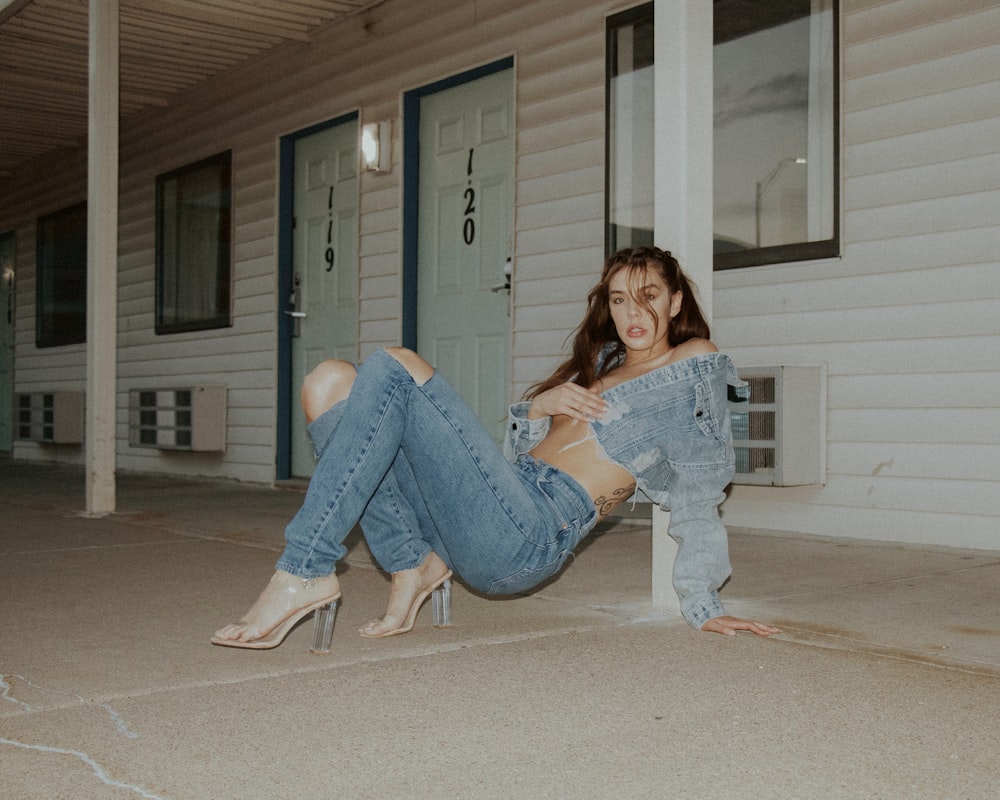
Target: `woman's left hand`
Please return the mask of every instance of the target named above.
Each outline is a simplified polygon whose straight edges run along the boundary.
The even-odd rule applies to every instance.
[[[701,631],[713,632],[733,636],[739,631],[748,631],[759,636],[767,637],[781,632],[778,628],[756,621],[728,615],[711,618],[701,626]]]

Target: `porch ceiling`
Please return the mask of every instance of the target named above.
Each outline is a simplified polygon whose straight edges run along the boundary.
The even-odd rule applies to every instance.
[[[180,93],[271,50],[294,42],[306,42],[318,31],[380,4],[385,0],[120,0],[120,121],[152,107],[170,105]],[[88,126],[88,0],[0,0],[0,180],[7,179],[18,166],[63,149],[85,146]]]

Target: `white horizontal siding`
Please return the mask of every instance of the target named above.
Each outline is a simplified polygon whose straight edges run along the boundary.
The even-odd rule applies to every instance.
[[[849,507],[891,512],[925,512],[929,514],[961,516],[968,513],[970,507],[981,509],[981,516],[1000,516],[1000,493],[989,491],[991,482],[984,480],[953,480],[945,483],[949,491],[940,495],[936,489],[940,479],[898,478],[881,473],[877,478],[870,476],[843,476],[823,493],[823,500],[829,507]]]
[[[566,339],[581,319],[586,292],[600,274],[604,243],[604,46],[605,24],[603,11],[574,8],[565,16],[559,41],[519,55],[518,134],[517,253],[513,294],[515,305],[511,399],[519,398],[528,387],[544,377],[567,354]]]
[[[875,243],[871,257],[856,249],[854,261],[866,267],[867,272],[860,274],[855,270],[842,269],[842,262],[817,262],[817,271],[821,273],[812,279],[789,280],[781,283],[763,282],[756,285],[740,284],[737,291],[718,293],[716,309],[724,318],[718,324],[729,324],[731,319],[743,316],[776,315],[791,309],[796,313],[830,310],[873,309],[897,305],[899,301],[898,288],[885,273],[872,274],[879,255],[885,267],[884,245]],[[995,280],[996,270],[994,265],[986,263],[958,264],[935,267],[904,259],[898,263],[899,269],[891,270],[909,285],[907,300],[915,305],[932,303],[1000,298],[1000,287]],[[925,243],[929,237],[920,237]]]
[[[951,371],[945,373],[891,374],[892,394],[886,397],[886,373],[868,374],[844,374],[829,382],[827,395],[829,402],[837,408],[848,409],[880,408],[905,409],[968,409],[991,408],[991,397],[983,392],[993,379],[993,371],[986,371],[987,364],[983,364],[984,371],[969,372]]]
[[[844,149],[842,159],[845,176],[868,175],[891,170],[936,163],[945,163],[961,158],[968,158],[996,153],[995,143],[1000,133],[1000,121],[994,118],[961,123],[953,126],[899,135],[892,140],[861,142]]]
[[[829,468],[834,472],[855,477],[914,478],[924,480],[930,475],[941,475],[943,480],[973,484],[973,490],[996,494],[990,486],[982,486],[982,482],[995,483],[991,476],[1000,475],[1000,448],[988,443],[963,443],[939,444],[930,449],[923,443],[892,442],[877,446],[870,442],[853,442],[845,441],[829,446]],[[931,491],[928,496],[936,498],[938,491]]]
[[[757,366],[826,363],[829,369],[828,381],[833,382],[842,374],[885,375],[884,396],[887,405],[892,395],[891,377],[901,372],[910,374],[919,369],[946,382],[950,371],[967,372],[983,369],[1000,371],[1000,348],[988,337],[975,336],[932,341],[855,342],[818,342],[811,339],[797,343],[785,341],[781,326],[775,326],[771,340],[756,345],[753,341],[735,344],[728,332],[735,329],[742,334],[742,325],[728,326],[716,325],[719,334],[715,337],[720,348],[731,354],[738,365]],[[989,394],[985,397],[994,397],[992,380],[987,372]]]
[[[901,542],[930,546],[947,546],[991,550],[997,550],[996,517],[973,513],[938,513],[926,511],[876,509],[867,506],[823,504],[820,493],[784,488],[782,500],[776,508],[773,491],[759,487],[735,486],[723,507],[723,520],[726,525],[749,528],[802,532],[833,538]]]
[[[874,409],[835,409],[830,412],[827,421],[828,436],[835,442],[869,442],[881,444],[922,444],[932,447],[941,443],[1000,445],[1000,408],[979,408],[971,409],[902,409],[896,408]],[[928,477],[942,477],[932,473]]]
[[[946,59],[953,55],[997,44],[995,33],[1000,24],[1000,6],[990,0],[953,0],[943,3],[938,0],[895,0],[873,4],[845,2],[843,14],[844,79],[881,74],[904,66],[934,59]]]
[[[608,3],[498,1],[456,5],[446,0],[427,0],[417,3],[395,2],[317,34],[311,43],[292,43],[223,79],[188,91],[179,107],[154,111],[128,121],[121,139],[118,399],[119,466],[123,469],[197,473],[265,481],[273,478],[278,286],[276,280],[277,143],[280,136],[360,109],[361,120],[391,119],[394,169],[386,175],[362,174],[360,185],[359,357],[382,345],[399,343],[401,332],[401,92],[514,53],[517,59],[518,171],[526,182],[517,222],[516,271],[529,306],[541,306],[578,289],[581,251],[599,270],[603,219],[603,36]],[[234,158],[233,326],[216,330],[159,336],[153,331],[155,275],[155,176],[229,148]],[[193,385],[222,382],[229,389],[226,456],[166,453],[127,447],[127,402],[129,389]],[[45,383],[57,364],[65,385],[83,388],[85,348],[59,348],[55,353],[23,347],[18,359],[19,379],[30,385],[33,374]],[[580,308],[570,307],[564,319],[550,313],[524,321],[541,335],[525,343],[528,352],[557,356]],[[33,341],[33,288],[27,263],[20,275],[18,342]],[[31,202],[56,208],[84,198],[81,164],[77,164],[76,196],[62,204],[41,194]],[[51,195],[73,185],[61,176]],[[523,355],[514,339],[514,362]],[[563,257],[575,248],[576,259]]]
[[[880,306],[874,312],[870,307],[852,308],[836,307],[830,310],[811,310],[803,313],[779,312],[767,318],[749,316],[738,320],[742,344],[782,341],[807,341],[842,344],[856,343],[857,347],[881,348],[890,343],[925,339],[928,329],[937,331],[937,338],[958,338],[1000,334],[1000,318],[989,316],[997,304],[994,298],[947,303],[916,304],[905,306]],[[733,320],[727,320],[727,328],[733,328]]]
[[[187,93],[178,108],[154,111],[123,126],[120,217],[118,410],[119,466],[124,469],[193,473],[268,482],[273,478],[276,362],[278,139],[307,126],[357,111],[361,122],[389,119],[393,127],[392,172],[360,178],[359,356],[401,339],[402,92],[512,54],[515,58],[517,143],[512,360],[512,392],[518,395],[557,364],[584,309],[584,295],[600,273],[604,243],[604,16],[627,5],[593,0],[507,1],[391,0],[378,8]],[[827,484],[822,487],[734,487],[723,514],[731,526],[1000,549],[996,484],[1000,479],[1000,48],[1000,3],[977,0],[842,0],[842,257],[718,273],[713,288],[714,338],[740,365],[827,364]],[[231,328],[165,337],[153,333],[155,252],[154,185],[156,175],[229,148],[234,158],[234,320]],[[60,157],[0,201],[2,228],[17,230],[17,390],[84,387],[84,347],[34,348],[34,218],[85,198],[85,152]],[[129,388],[224,383],[229,387],[227,454],[170,454],[127,447],[127,397]],[[14,455],[78,460],[81,453],[24,445]]]
[[[987,46],[955,53],[943,62],[938,60],[910,64],[877,74],[853,77],[844,90],[845,102],[858,111],[874,108],[886,108],[898,102],[941,93],[995,81],[1000,67],[1000,44],[993,43]]]
[[[844,218],[844,241],[868,241],[926,233],[931,231],[970,230],[978,227],[994,229],[1000,222],[1000,191],[977,192],[879,208],[845,209]]]
[[[1000,3],[893,0],[889,2],[845,2],[843,32],[842,259],[722,273],[715,277],[716,340],[742,365],[825,363],[827,367],[827,485],[776,489],[736,486],[724,509],[729,525],[778,528],[818,534],[999,549],[1000,457],[1000,185]]]
[[[845,133],[857,142],[889,139],[893,137],[962,123],[994,118],[1000,105],[998,94],[998,80],[977,85],[941,91],[933,95],[923,93],[920,103],[914,103],[912,98],[906,98],[895,102],[885,103],[859,111],[849,117],[849,126],[845,124]]]
[[[14,361],[14,392],[83,391],[86,382],[85,344],[40,349],[35,346],[36,232],[37,218],[86,200],[85,157],[84,153],[55,154],[20,184],[7,187],[0,194],[0,208],[4,209],[0,230],[15,232]],[[82,447],[71,445],[43,445],[15,440],[12,444],[12,456],[17,459],[83,464],[85,455]]]
[[[983,193],[1000,190],[1000,154],[991,153],[984,155],[909,168],[887,173],[851,177],[846,183],[846,187],[851,196],[854,210],[883,207],[893,203],[916,203],[927,199],[962,195],[970,193],[978,200],[983,200]]]

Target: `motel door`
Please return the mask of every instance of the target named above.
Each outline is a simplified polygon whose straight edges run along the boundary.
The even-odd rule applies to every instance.
[[[306,432],[306,423],[297,400],[304,376],[323,359],[335,357],[357,362],[358,311],[358,190],[357,121],[351,120],[299,139],[295,142],[294,173],[293,300],[289,311],[295,318],[291,349],[292,419],[291,473],[296,477],[310,477],[314,468],[313,446]]]
[[[498,440],[502,435],[509,393],[510,271],[512,262],[514,166],[513,69],[507,69],[421,97],[420,104],[420,139],[417,277],[417,349],[459,392]]]
[[[12,429],[14,366],[13,350],[14,342],[14,308],[15,304],[14,287],[14,252],[15,238],[13,233],[0,234],[0,313],[3,317],[0,321],[0,452],[10,452],[12,448]]]

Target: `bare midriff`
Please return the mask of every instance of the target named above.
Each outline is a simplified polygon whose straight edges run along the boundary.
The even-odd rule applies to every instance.
[[[635,489],[635,481],[630,473],[608,459],[603,453],[590,427],[563,414],[552,417],[550,429],[545,438],[530,452],[532,456],[557,468],[568,474],[584,487],[591,497],[600,516],[608,514],[614,507],[631,496]]]
[[[532,456],[567,473],[585,488],[593,500],[599,515],[603,517],[619,504],[631,497],[636,488],[635,479],[629,472],[606,457],[589,425],[560,414],[552,417],[550,428],[545,438],[529,452]],[[658,368],[703,353],[717,352],[716,346],[706,339],[691,339],[676,347],[672,347],[656,357],[620,366],[610,371],[589,388],[599,393]]]

